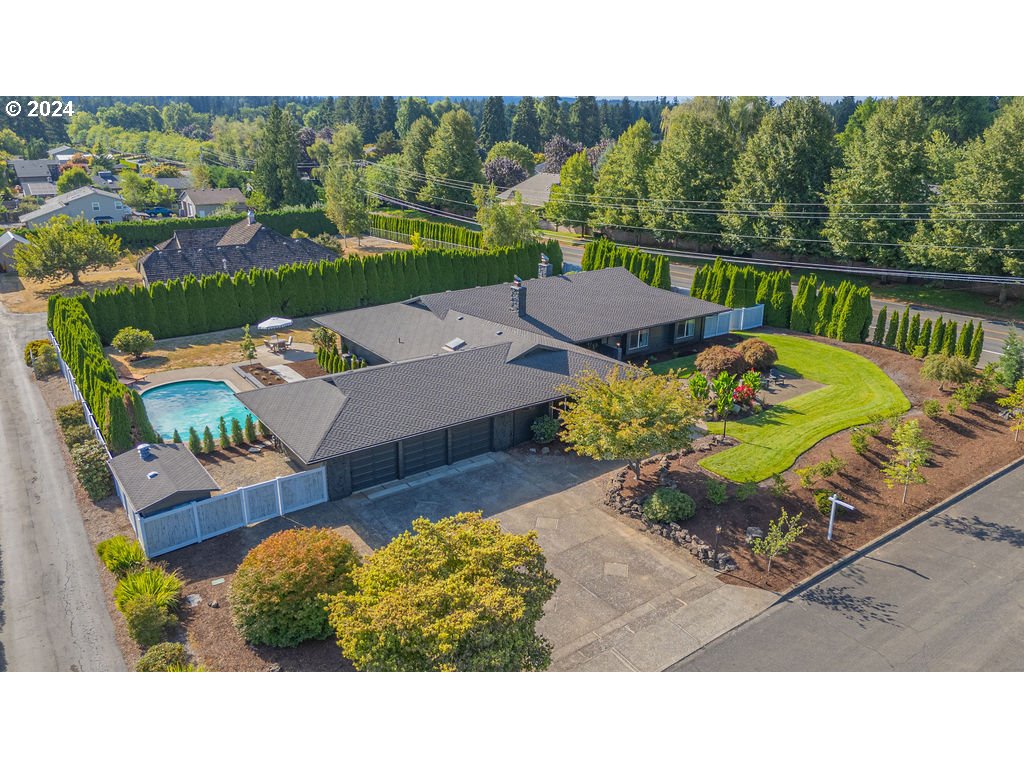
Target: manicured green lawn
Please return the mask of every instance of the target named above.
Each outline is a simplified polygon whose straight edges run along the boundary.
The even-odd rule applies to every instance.
[[[909,409],[910,404],[896,384],[875,364],[851,352],[796,336],[765,334],[750,334],[773,345],[779,353],[778,367],[794,371],[802,377],[824,384],[823,388],[798,396],[765,410],[761,414],[727,424],[727,434],[739,440],[742,444],[701,460],[701,467],[737,482],[760,481],[789,468],[800,455],[826,437],[847,428],[869,422],[874,416],[899,414]],[[721,424],[710,425],[712,431],[721,432]]]
[[[650,367],[653,372],[659,374],[664,374],[673,371],[678,371],[687,376],[695,370],[694,365],[696,354],[692,354],[653,364]]]

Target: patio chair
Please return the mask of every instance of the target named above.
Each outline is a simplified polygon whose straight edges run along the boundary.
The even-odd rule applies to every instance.
[[[291,348],[293,343],[293,336],[289,334],[287,341],[283,343],[282,348],[286,350]]]
[[[782,385],[785,381],[785,377],[774,368],[771,368],[769,372],[769,379],[770,383]]]

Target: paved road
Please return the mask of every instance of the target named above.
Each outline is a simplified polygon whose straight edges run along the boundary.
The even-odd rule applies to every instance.
[[[1024,478],[1023,466],[996,480],[786,602],[780,603],[669,668],[675,671],[1024,671]]]
[[[982,321],[985,334],[981,364],[998,360],[1006,336],[1011,327],[1016,327],[1021,332],[1020,326],[1008,321],[986,319]],[[930,318],[934,320],[941,316],[948,320],[953,320],[962,325],[971,320],[978,322],[978,318],[953,312],[941,312],[916,305],[910,304],[912,312],[921,314],[922,320]],[[670,268],[673,285],[689,289],[697,267],[682,264],[672,264]],[[873,299],[872,306],[876,316],[883,306],[887,308],[887,313],[891,316],[893,312],[902,312],[907,305],[898,302]],[[568,263],[579,265],[582,257],[582,247],[562,244],[564,260]]]
[[[0,391],[4,395],[0,414],[0,550],[0,671],[107,671],[124,670],[124,660],[116,644],[94,560],[45,403],[22,359],[24,343],[45,334],[45,315],[11,315],[0,304]]]

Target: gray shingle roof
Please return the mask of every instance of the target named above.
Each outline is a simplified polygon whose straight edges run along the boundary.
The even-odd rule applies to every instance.
[[[50,178],[52,169],[58,165],[55,160],[12,160],[8,163],[13,169],[16,176],[20,179],[43,178]]]
[[[291,239],[263,226],[258,222],[252,225],[244,220],[228,227],[177,230],[171,239],[158,245],[140,261],[140,267],[148,282],[180,278],[190,274],[201,276],[225,271],[224,262],[228,274],[257,267],[268,269],[275,269],[286,264],[316,262],[341,258],[337,253],[307,238]]]
[[[85,186],[48,199],[40,208],[19,217],[20,222],[28,222],[45,215],[57,213],[73,201],[95,195],[106,197],[116,200],[123,200],[119,194],[99,189],[89,186]]]
[[[109,460],[108,464],[135,510],[141,514],[153,512],[198,498],[204,498],[219,487],[196,457],[182,445],[170,443],[151,445],[147,459],[141,458],[137,450],[127,451]],[[156,478],[148,478],[149,472],[157,472]]]
[[[222,205],[230,203],[245,205],[246,201],[244,194],[238,188],[219,188],[215,189],[199,189],[189,190],[186,196],[192,201],[194,205]]]
[[[524,203],[531,206],[542,206],[549,201],[552,186],[560,182],[560,174],[539,172],[528,178],[519,184],[504,191],[498,195],[499,199],[510,199],[514,193],[519,192]]]
[[[55,196],[58,192],[55,184],[51,182],[25,182],[23,185],[23,191],[26,196],[37,196],[41,197],[48,196]]]
[[[516,356],[511,354],[511,342],[427,358],[376,366],[292,384],[280,385],[236,394],[239,399],[307,464],[317,462],[371,447],[559,398],[557,387],[585,369],[604,375],[617,363],[605,357],[579,349],[535,347]]]
[[[465,313],[449,311],[441,318],[421,304],[396,303],[336,313],[315,318],[316,322],[336,332],[342,337],[391,362],[452,353],[444,346],[456,337],[467,343],[460,350],[511,342],[513,355],[538,344],[547,344],[559,347],[571,347],[571,344],[541,334],[478,318]]]
[[[421,304],[443,319],[450,310],[576,343],[726,311],[724,306],[647,285],[624,268],[618,267],[523,281],[526,291],[526,311],[523,317],[510,309],[510,284],[504,284],[426,295],[409,302]]]

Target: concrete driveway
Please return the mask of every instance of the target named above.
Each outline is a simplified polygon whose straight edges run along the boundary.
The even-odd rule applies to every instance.
[[[371,493],[372,499],[361,494],[296,516],[302,523],[337,526],[365,551],[382,546],[421,516],[434,519],[481,508],[486,516],[496,516],[506,530],[519,533],[537,529],[551,572],[561,581],[538,628],[554,645],[552,670],[659,671],[767,607],[776,597],[771,593],[723,584],[688,554],[635,529],[603,509],[600,499],[610,472],[619,467],[563,454],[537,455],[491,453],[469,466],[412,487],[402,486]]]

